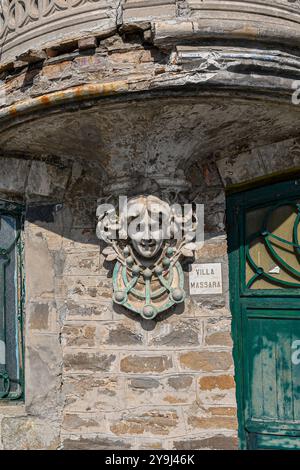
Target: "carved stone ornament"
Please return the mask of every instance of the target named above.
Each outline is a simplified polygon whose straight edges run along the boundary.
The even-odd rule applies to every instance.
[[[106,204],[99,205],[97,213],[98,220],[97,233],[98,237],[105,240],[108,245],[103,252],[109,262],[116,262],[113,273],[113,299],[115,303],[120,305],[131,311],[141,315],[144,319],[154,319],[156,315],[169,309],[173,306],[184,302],[185,297],[184,284],[184,275],[180,260],[184,256],[193,256],[193,251],[196,247],[194,241],[197,224],[197,218],[192,206],[186,206],[183,212],[183,206],[179,204],[172,205],[156,196],[148,195],[143,195],[130,198],[127,202],[125,211],[116,212],[113,206]],[[190,229],[181,231],[183,225]]]

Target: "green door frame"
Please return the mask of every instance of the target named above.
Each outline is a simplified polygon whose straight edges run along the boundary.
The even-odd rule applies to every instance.
[[[244,379],[244,357],[242,335],[243,329],[242,318],[242,311],[247,307],[252,308],[265,306],[266,310],[270,305],[271,300],[274,309],[283,310],[288,303],[291,310],[300,308],[300,289],[291,288],[287,289],[253,290],[247,289],[245,279],[246,265],[244,241],[245,237],[245,212],[252,207],[263,207],[281,201],[296,199],[300,199],[300,179],[286,182],[273,184],[266,186],[228,195],[227,200],[227,226],[229,257],[230,306],[232,314],[232,335],[234,344],[233,352],[235,367],[236,393],[238,409],[239,436],[240,448],[245,449],[250,448],[247,438],[245,412],[247,407],[245,394],[246,386]],[[291,432],[296,436],[300,436],[300,428],[297,432]]]

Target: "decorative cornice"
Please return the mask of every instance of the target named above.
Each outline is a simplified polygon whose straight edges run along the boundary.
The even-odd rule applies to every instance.
[[[0,3],[0,35],[1,61],[5,60],[9,57],[13,58],[27,49],[31,47],[36,47],[40,44],[45,44],[50,41],[58,38],[62,40],[66,38],[76,38],[82,34],[86,34],[86,30],[97,32],[116,24],[116,20],[118,0],[40,0],[36,1],[30,0],[2,0]]]

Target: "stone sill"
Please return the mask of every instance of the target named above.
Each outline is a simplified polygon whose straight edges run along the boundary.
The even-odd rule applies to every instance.
[[[0,401],[0,415],[1,417],[6,416],[25,416],[27,415],[26,411],[26,407],[24,401],[19,401],[13,402],[7,401],[3,400],[5,401]]]

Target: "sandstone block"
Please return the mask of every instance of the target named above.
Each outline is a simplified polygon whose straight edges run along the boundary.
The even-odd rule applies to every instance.
[[[67,375],[64,377],[63,392],[65,399],[65,410],[69,412],[88,412],[115,411],[123,408],[124,404],[120,397],[124,395],[124,387],[122,378],[114,374],[110,374],[103,377],[99,377],[92,374],[85,375],[79,374]]]
[[[27,279],[27,295],[30,300],[48,298],[52,298],[54,295],[54,261],[49,251],[46,241],[40,237],[31,237],[26,235],[25,267],[25,269],[30,275]],[[41,266],[43,266],[43,274],[41,277]]]
[[[187,369],[191,370],[208,372],[217,371],[223,371],[227,370],[231,368],[233,363],[232,356],[230,353],[225,352],[203,351],[192,351],[180,355],[179,360],[180,364],[183,369]]]
[[[195,429],[200,429],[204,430],[213,429],[218,429],[216,430],[224,429],[237,430],[237,421],[235,418],[226,416],[226,417],[219,416],[207,417],[190,416],[187,421],[191,431]]]
[[[28,306],[29,323],[29,327],[33,330],[47,330],[49,325],[49,313],[50,308],[48,303],[42,303],[36,302],[38,303],[30,303]]]
[[[0,158],[1,168],[1,176],[0,191],[6,192],[20,193],[24,192],[28,176],[30,169],[30,161],[12,158]]]
[[[173,366],[172,358],[166,355],[156,356],[132,355],[122,358],[120,366],[122,372],[131,373],[161,373],[170,370]]]
[[[198,401],[202,403],[213,404],[227,406],[236,406],[235,389],[235,384],[234,377],[226,374],[227,375],[204,376],[198,379],[198,384],[197,394],[198,396]]]
[[[98,435],[86,436],[71,436],[69,437],[65,436],[63,442],[63,448],[66,450],[126,450],[132,448],[132,442],[129,440],[116,439]]]
[[[102,432],[106,432],[106,424],[107,422],[104,414],[88,413],[68,413],[70,412],[64,414],[62,425],[62,429],[67,432],[80,433]]]
[[[96,345],[96,326],[92,325],[65,325],[62,330],[62,334],[63,344],[69,347],[92,347]]]
[[[58,448],[60,443],[59,434],[59,426],[53,423],[48,420],[44,420],[32,417],[7,417],[2,420],[1,432],[4,449],[15,450],[54,450]]]
[[[203,449],[214,450],[238,450],[238,441],[236,436],[228,436],[220,434],[213,435],[215,436],[204,438],[196,438],[183,440],[179,440],[174,442],[174,449],[179,450],[199,450]]]
[[[123,415],[123,416],[120,420],[116,420],[110,427],[111,431],[118,436],[147,435],[160,435],[164,436],[172,434],[179,427],[179,417],[176,410],[150,410],[145,412],[137,413],[132,412]]]
[[[92,301],[93,302],[83,300],[75,302],[76,301],[68,300],[70,301],[63,302],[60,306],[60,316],[67,321],[75,321],[79,320],[86,321],[92,321],[99,320],[103,321],[112,320],[113,312],[112,305],[104,303],[100,305],[98,302]]]
[[[64,366],[66,371],[84,371],[103,372],[107,372],[111,370],[114,365],[117,357],[113,354],[103,354],[99,352],[92,353],[88,352],[79,352],[81,351],[73,353],[69,352],[64,355]]]
[[[100,247],[99,249],[90,252],[86,251],[84,253],[80,252],[68,254],[66,257],[65,261],[63,275],[75,275],[80,276],[96,274],[100,274]]]
[[[226,390],[231,389],[235,387],[235,384],[234,377],[230,375],[219,375],[215,376],[204,376],[199,379],[199,385],[202,391],[203,390],[215,390],[213,389]]]
[[[145,342],[145,336],[144,332],[141,328],[139,323],[132,323],[123,319],[120,321],[106,324],[100,327],[100,332],[101,342],[109,348],[110,346],[123,348],[125,346],[142,346]]]
[[[157,324],[155,330],[149,332],[149,347],[172,348],[180,346],[181,348],[188,347],[194,347],[202,343],[203,331],[203,324],[201,321],[193,319],[180,320],[176,317],[175,320],[168,319],[168,322],[162,322],[161,324]]]
[[[37,161],[33,161],[31,165],[27,186],[27,191],[28,195],[34,196],[52,196],[56,198],[60,198],[63,197],[71,172],[71,169],[67,168],[62,168],[47,164],[45,162]]]
[[[60,396],[61,378],[60,379],[61,369],[62,353],[58,335],[54,334],[36,334],[26,336],[26,362],[25,366],[26,374],[25,389],[26,403],[26,410],[31,414],[39,416],[56,416],[59,411]]]
[[[192,404],[196,398],[194,378],[192,376],[182,375],[175,375],[167,378],[158,376],[152,377],[139,377],[127,379],[125,385],[125,398],[127,407],[136,406],[147,405],[150,403],[154,403],[158,405],[171,405]]]

